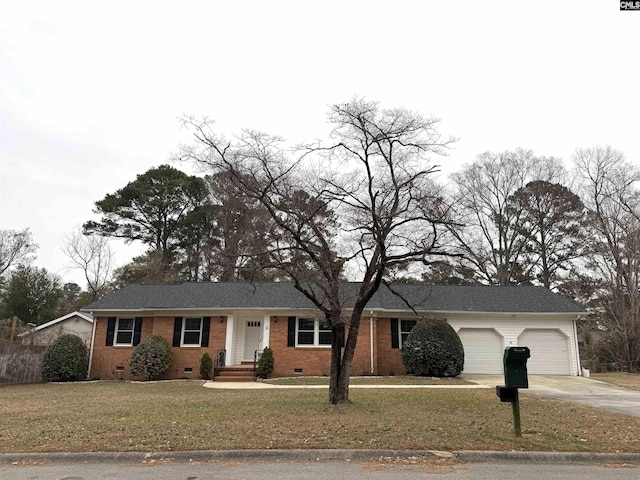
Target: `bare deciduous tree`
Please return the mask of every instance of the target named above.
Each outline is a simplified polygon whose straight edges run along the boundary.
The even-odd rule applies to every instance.
[[[10,267],[22,262],[29,262],[33,253],[37,250],[37,245],[33,240],[31,233],[28,228],[20,231],[10,230],[0,230],[0,276],[6,272]]]
[[[431,178],[436,169],[428,163],[430,154],[442,154],[453,138],[442,139],[436,129],[438,119],[424,117],[403,109],[382,109],[375,103],[356,98],[349,103],[332,106],[328,120],[334,125],[331,144],[308,146],[299,151],[296,160],[290,159],[279,138],[247,130],[233,142],[213,133],[210,123],[188,118],[184,121],[193,131],[197,144],[183,147],[180,157],[226,173],[243,193],[261,205],[271,218],[269,258],[272,266],[284,272],[298,290],[311,300],[322,313],[332,332],[331,369],[329,400],[333,404],[348,400],[349,380],[362,314],[366,305],[381,285],[389,269],[399,264],[414,262],[429,262],[432,256],[445,253],[440,237],[442,224],[446,222],[446,211],[437,187]],[[346,298],[340,285],[347,273],[359,280],[356,291]],[[349,331],[345,340],[345,325]]]
[[[563,176],[564,170],[559,160],[552,157],[535,157],[531,151],[519,149],[496,154],[489,152],[479,155],[476,161],[466,166],[459,172],[452,175],[455,191],[453,201],[457,211],[456,224],[450,231],[455,238],[460,252],[476,271],[481,280],[490,284],[506,285],[525,282],[531,279],[530,266],[522,261],[526,242],[519,229],[524,213],[522,208],[509,208],[509,198],[518,190],[533,180],[554,181]]]
[[[272,276],[261,268],[260,254],[267,251],[268,236],[270,227],[270,220],[264,209],[259,202],[247,196],[235,185],[233,180],[224,171],[205,178],[210,188],[213,201],[217,208],[216,220],[219,231],[219,239],[212,251],[211,265],[217,279],[224,281],[246,280],[244,281],[261,280]]]
[[[100,297],[110,281],[113,267],[113,252],[110,247],[108,238],[103,236],[94,234],[90,235],[85,235],[80,231],[76,231],[67,236],[65,245],[63,251],[70,261],[73,268],[82,270],[86,282],[88,290],[91,295],[90,301],[94,301]]]
[[[636,372],[640,370],[640,191],[638,187],[640,180],[640,169],[626,160],[622,153],[609,147],[597,147],[577,150],[574,159],[576,170],[582,181],[581,189],[583,201],[589,210],[590,219],[589,226],[591,249],[590,262],[591,276],[595,278],[597,300],[594,312],[605,329],[604,340],[601,344],[612,359],[623,364],[625,369]]]

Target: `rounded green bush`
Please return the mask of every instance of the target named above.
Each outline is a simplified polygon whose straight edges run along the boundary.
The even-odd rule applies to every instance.
[[[144,376],[147,380],[151,380],[163,374],[169,369],[172,359],[172,355],[171,348],[165,339],[160,336],[150,336],[136,346],[131,356],[130,361],[131,374],[135,376]]]
[[[273,350],[269,347],[265,347],[258,363],[257,370],[257,377],[265,379],[270,377],[274,369],[274,357]]]
[[[455,377],[461,373],[464,365],[464,351],[462,343],[458,335],[449,324],[441,320],[420,320],[411,331],[402,346],[402,358],[408,373],[412,374],[439,377]]]
[[[208,381],[211,377],[211,373],[213,369],[213,362],[212,358],[209,353],[204,353],[200,360],[200,378]]]
[[[50,382],[62,382],[86,380],[88,368],[88,354],[86,346],[81,338],[72,334],[63,334],[54,341],[47,349],[44,354],[42,364],[42,372],[43,380]]]

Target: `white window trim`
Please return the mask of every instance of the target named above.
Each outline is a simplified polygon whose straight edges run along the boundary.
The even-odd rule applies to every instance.
[[[419,323],[417,319],[407,318],[401,319],[403,318],[399,318],[398,321],[398,336],[399,348],[402,349],[403,345],[403,340],[402,336],[403,332],[402,327],[402,321],[413,321],[417,323],[415,324]]]
[[[203,334],[203,317],[183,317],[182,322],[181,337],[180,346],[187,348],[200,348],[202,344]],[[187,319],[200,319],[200,326],[199,333],[200,335],[198,344],[185,344],[184,341],[185,332],[186,324]],[[195,330],[189,330],[189,332],[195,332]]]
[[[116,323],[114,334],[114,339],[113,346],[122,346],[129,347],[133,346],[133,339],[135,332],[135,318],[130,318],[124,317],[122,318],[117,318]],[[117,343],[118,335],[120,328],[120,320],[132,320],[131,337],[131,341],[128,343]],[[122,330],[127,332],[130,330]]]
[[[331,348],[331,344],[319,344],[320,324],[320,320],[312,317],[296,317],[295,340],[295,347],[302,348]],[[313,344],[298,344],[299,322],[300,319],[309,319],[314,321],[314,328],[313,332],[314,336],[314,340]],[[303,330],[303,332],[312,332],[309,330]]]

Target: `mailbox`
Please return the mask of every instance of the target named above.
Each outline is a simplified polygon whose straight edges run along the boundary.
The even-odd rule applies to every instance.
[[[530,351],[528,347],[518,347],[510,346],[505,349],[503,359],[505,383],[506,387],[524,388],[528,388],[527,360],[530,356]]]

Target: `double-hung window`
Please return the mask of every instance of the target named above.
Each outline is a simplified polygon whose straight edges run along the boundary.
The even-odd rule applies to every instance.
[[[181,346],[201,346],[202,334],[202,328],[203,326],[202,317],[185,317],[183,325],[182,338]]]
[[[209,347],[209,341],[211,321],[211,317],[174,317],[174,323],[172,347]]]
[[[115,331],[115,340],[114,345],[119,346],[133,346],[134,326],[134,318],[119,318],[117,321]]]
[[[400,349],[405,342],[410,332],[417,323],[417,320],[402,320],[402,318],[399,322],[399,327]]]
[[[332,332],[330,327],[326,321],[322,321],[312,318],[298,318],[296,324],[296,345],[299,346],[321,346],[319,347],[331,346],[332,338]]]

